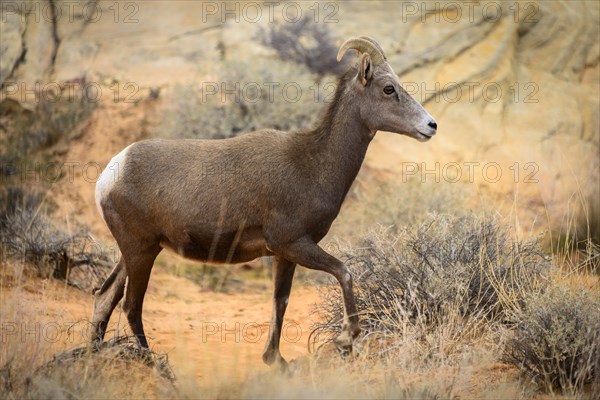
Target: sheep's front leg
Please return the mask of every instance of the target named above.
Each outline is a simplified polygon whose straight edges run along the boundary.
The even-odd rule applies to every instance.
[[[360,332],[359,322],[357,312],[353,291],[353,287],[352,276],[346,267],[343,262],[332,256],[319,247],[316,243],[309,238],[304,238],[288,243],[270,243],[268,247],[273,252],[291,262],[302,265],[308,268],[327,272],[334,276],[341,286],[344,304],[344,317],[341,334],[334,341],[339,350],[343,352],[351,351],[353,340],[357,337]]]

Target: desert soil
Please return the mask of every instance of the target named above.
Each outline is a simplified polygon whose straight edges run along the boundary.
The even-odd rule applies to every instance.
[[[228,380],[240,382],[250,374],[268,370],[267,366],[262,362],[262,351],[267,337],[271,311],[271,289],[248,288],[236,293],[226,293],[203,291],[196,283],[155,268],[151,279],[144,306],[144,325],[151,347],[155,352],[167,353],[175,373],[185,372],[186,376],[195,376],[201,385],[206,376],[213,377],[217,375]],[[5,268],[0,279],[3,311],[10,309],[13,301],[16,310],[26,311],[29,315],[20,320],[15,334],[33,345],[50,345],[48,350],[56,352],[78,347],[85,343],[94,300],[93,295],[86,293],[57,281],[28,276],[17,278]],[[282,354],[288,361],[308,354],[307,341],[313,319],[311,313],[312,306],[319,298],[315,287],[298,286],[292,290],[286,317],[281,345]],[[118,306],[111,320],[107,340],[117,331],[121,334],[129,333],[124,315]]]

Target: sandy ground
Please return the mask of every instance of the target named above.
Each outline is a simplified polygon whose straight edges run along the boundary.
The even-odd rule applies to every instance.
[[[190,281],[156,269],[151,279],[144,306],[144,324],[151,348],[155,351],[168,354],[176,375],[185,370],[186,376],[195,376],[202,385],[204,376],[220,376],[239,382],[251,374],[268,370],[261,357],[267,336],[271,310],[271,291],[252,288],[236,293],[218,293],[202,291],[198,285]],[[1,302],[4,341],[16,338],[27,346],[40,346],[47,351],[56,352],[78,347],[85,342],[93,305],[93,296],[57,281],[27,276],[16,278],[11,274],[10,267],[2,270],[0,285],[2,289]],[[293,288],[285,322],[281,345],[281,352],[288,361],[308,354],[307,341],[312,322],[311,313],[312,305],[319,300],[315,287],[299,287]],[[122,334],[127,332],[125,317],[118,306],[112,317],[107,339],[117,330]]]

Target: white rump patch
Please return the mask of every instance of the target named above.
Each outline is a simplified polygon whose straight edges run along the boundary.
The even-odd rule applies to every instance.
[[[111,159],[111,160],[100,176],[96,184],[95,197],[96,205],[102,218],[105,219],[101,205],[102,200],[108,196],[112,189],[115,183],[121,179],[123,174],[128,150],[131,145],[129,145],[123,150]]]

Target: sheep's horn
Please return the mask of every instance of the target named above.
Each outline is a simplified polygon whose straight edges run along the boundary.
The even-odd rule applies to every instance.
[[[384,60],[387,61],[387,57],[386,57],[384,52],[382,48],[378,42],[373,38],[369,36],[361,36],[361,38],[366,40],[370,42],[380,51],[383,56]]]
[[[351,38],[344,42],[341,46],[338,52],[337,58],[338,62],[342,59],[346,51],[350,49],[355,49],[363,53],[368,53],[371,57],[372,61],[375,65],[384,63],[386,59],[379,45],[374,44],[373,42],[364,38]]]

